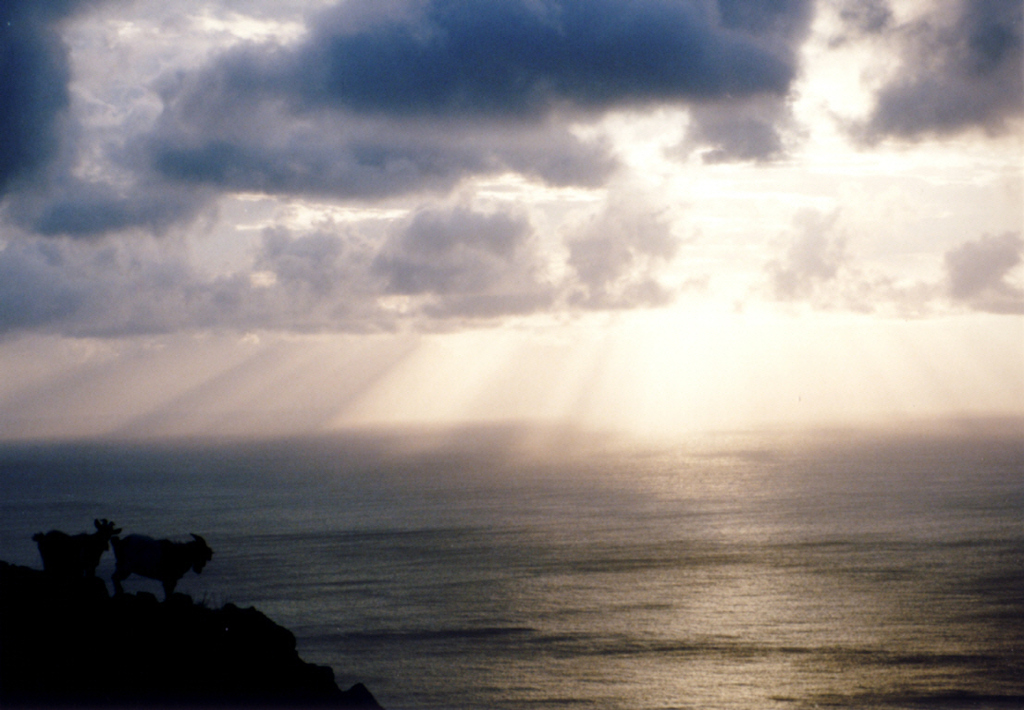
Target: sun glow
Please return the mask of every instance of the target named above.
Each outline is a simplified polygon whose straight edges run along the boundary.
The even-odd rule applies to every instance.
[[[680,308],[599,318],[575,324],[571,338],[539,329],[487,331],[422,338],[411,356],[332,420],[330,427],[376,424],[419,423],[457,424],[477,421],[541,421],[662,438],[698,431],[779,425],[804,426],[859,424],[956,414],[1019,413],[1024,394],[1024,366],[1012,356],[1014,339],[1021,336],[1021,327],[1006,330],[998,319],[982,324],[967,320],[878,323],[862,316],[796,318],[768,311],[735,313]],[[967,367],[980,357],[989,360],[984,368]],[[997,343],[988,350],[980,342]]]
[[[707,430],[873,424],[948,416],[1024,416],[1024,362],[1018,357],[1024,337],[1024,319],[973,316],[904,321],[857,314],[785,313],[764,307],[729,312],[706,305],[582,317],[569,324],[527,319],[515,325],[437,334],[322,335],[172,336],[96,342],[49,338],[47,358],[30,357],[42,345],[35,337],[0,349],[0,367],[11,375],[0,389],[3,437],[76,436],[242,436],[322,433],[351,428],[407,425],[437,427],[516,422],[621,432],[642,437],[669,438]]]

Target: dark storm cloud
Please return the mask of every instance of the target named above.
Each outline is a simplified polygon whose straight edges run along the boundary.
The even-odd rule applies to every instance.
[[[201,135],[195,135],[198,115],[191,106],[172,103],[156,134],[147,140],[155,169],[167,179],[180,184],[281,194],[306,194],[371,199],[426,190],[445,192],[465,176],[514,171],[557,185],[571,184],[593,186],[602,183],[614,165],[602,143],[585,143],[559,123],[549,122],[516,130],[498,130],[473,124],[443,123],[422,124],[321,112],[299,118],[278,112],[278,107],[253,108],[228,105],[211,109],[220,117],[232,117],[226,124],[204,127]]]
[[[414,4],[403,18],[386,11],[378,21],[363,21],[357,29],[346,31],[347,4],[294,58],[295,100],[313,105],[332,104],[354,110],[393,115],[524,116],[544,114],[555,105],[602,109],[617,105],[769,92],[785,94],[795,70],[791,47],[770,40],[786,31],[792,17],[806,12],[807,3],[721,0],[717,14],[705,3],[670,0],[564,0],[557,2],[506,0],[478,3],[437,0]]]
[[[374,198],[424,189],[447,190],[463,176],[512,170],[554,184],[600,185],[613,165],[604,145],[581,142],[567,127],[573,120],[617,107],[786,94],[797,70],[795,43],[807,26],[809,0],[682,2],[675,0],[570,0],[558,3],[539,0],[500,0],[484,3],[433,0],[372,5],[344,3],[316,20],[308,41],[293,49],[250,44],[227,52],[203,70],[168,81],[163,88],[166,111],[148,145],[156,170],[171,180],[241,189]]]
[[[60,122],[69,102],[67,85],[70,77],[67,48],[58,33],[56,25],[80,6],[87,4],[84,0],[5,0],[0,6],[0,126],[0,198],[18,181],[30,177],[55,156],[59,145]]]
[[[185,189],[160,182],[156,184],[137,183],[128,188],[117,189],[106,183],[81,181],[65,174],[53,177],[14,196],[9,203],[8,215],[15,223],[35,233],[48,236],[61,235],[80,237],[93,237],[131,228],[143,228],[157,234],[161,233],[180,220],[192,217],[209,196],[195,190]]]
[[[1024,52],[1024,4],[1017,0],[958,0],[949,16],[943,15],[941,6],[911,26],[897,29],[906,44],[902,68],[895,78],[879,91],[875,108],[866,123],[856,129],[868,141],[890,136],[912,139],[931,134],[950,134],[971,128],[981,128],[994,134],[1006,130],[1007,121],[1024,115]]]
[[[944,261],[947,274],[948,292],[953,300],[966,304],[976,310],[998,313],[1024,313],[1024,290],[1014,286],[1007,281],[1007,275],[1021,264],[1024,257],[1024,241],[1018,233],[1006,233],[998,236],[988,235],[975,241],[965,243],[947,252]]]
[[[71,176],[83,130],[70,113],[70,77],[69,50],[61,36],[62,24],[78,11],[102,4],[99,0],[9,0],[0,4],[0,198],[5,198],[6,217],[24,229],[44,235],[95,236],[132,227],[161,231],[180,219],[192,216],[204,200],[200,196],[145,177],[148,169],[135,165],[121,165],[132,175],[128,183],[115,188],[99,179],[91,182]]]
[[[223,189],[370,199],[427,191],[444,194],[466,177],[512,171],[553,185],[601,186],[616,165],[607,143],[581,137],[571,129],[574,121],[595,119],[603,110],[666,102],[689,103],[785,95],[797,70],[796,46],[807,25],[811,0],[640,0],[624,3],[613,0],[503,0],[481,3],[429,0],[340,4],[312,18],[307,39],[295,47],[247,43],[224,52],[197,70],[169,70],[156,85],[164,110],[154,127],[140,121],[99,138],[69,115],[69,54],[57,30],[74,9],[100,2],[16,0],[0,6],[0,95],[0,196],[6,195],[6,218],[36,234],[96,237],[133,228],[159,232],[193,217]],[[705,131],[719,159],[761,157],[777,152],[771,114],[722,123]],[[87,152],[104,163],[85,178],[73,171]]]

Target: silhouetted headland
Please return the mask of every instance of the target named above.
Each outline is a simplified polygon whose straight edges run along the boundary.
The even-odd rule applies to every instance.
[[[332,669],[304,662],[297,654],[295,636],[254,608],[241,609],[231,603],[215,610],[193,602],[187,595],[173,594],[163,603],[150,593],[109,595],[104,581],[94,577],[73,578],[0,562],[0,706],[44,707],[209,706],[380,708],[373,696],[361,683],[343,692],[337,687]]]

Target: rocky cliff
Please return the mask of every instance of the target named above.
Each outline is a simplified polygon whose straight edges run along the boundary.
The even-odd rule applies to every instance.
[[[188,596],[176,594],[164,603],[149,594],[109,596],[102,579],[65,580],[40,571],[0,562],[0,706],[133,706],[201,706],[381,708],[361,683],[346,691],[338,689],[331,668],[306,663],[297,655],[294,635],[253,608],[242,609],[230,604],[216,610],[195,604]]]

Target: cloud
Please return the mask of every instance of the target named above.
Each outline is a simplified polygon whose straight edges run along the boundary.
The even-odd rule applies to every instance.
[[[110,336],[166,333],[181,330],[241,330],[265,328],[303,332],[327,329],[355,331],[390,327],[390,315],[375,308],[375,293],[355,252],[360,251],[348,234],[330,235],[318,232],[296,235],[269,230],[254,256],[254,270],[212,276],[191,262],[188,246],[170,239],[135,236],[131,238],[107,238],[101,243],[63,238],[28,237],[9,241],[0,252],[0,333],[30,330],[82,336]]]
[[[68,321],[81,311],[89,286],[89,280],[69,280],[64,256],[59,244],[47,241],[20,239],[7,244],[0,252],[0,333],[23,329],[45,329],[54,324]]]
[[[826,215],[808,210],[795,218],[797,232],[787,243],[784,254],[766,264],[771,296],[778,301],[806,303],[817,309],[891,313],[903,317],[917,317],[949,310],[950,306],[997,314],[1024,314],[1024,288],[1016,271],[1024,261],[1024,240],[1018,232],[982,236],[947,251],[942,258],[944,277],[922,280],[901,279],[864,264],[849,249],[844,234],[837,228],[839,212]]]
[[[188,302],[187,267],[184,261],[168,257],[166,250],[145,250],[137,239],[131,247],[112,243],[101,246],[72,240],[33,237],[9,240],[0,253],[0,332],[31,330],[96,335],[167,331],[194,317],[194,310]]]
[[[606,209],[570,236],[568,245],[542,239],[523,212],[481,210],[462,205],[443,207],[426,205],[399,219],[342,222],[327,218],[306,229],[267,227],[252,250],[250,262],[229,273],[211,273],[195,260],[188,238],[174,233],[163,237],[127,234],[92,240],[31,236],[8,240],[0,249],[0,333],[33,330],[92,336],[166,333],[181,330],[216,330],[281,329],[294,332],[331,331],[368,332],[399,328],[434,329],[542,312],[642,307],[665,304],[673,294],[659,282],[660,269],[675,255],[677,243],[660,219],[624,208]]]
[[[582,141],[571,127],[610,109],[669,102],[698,102],[769,95],[784,96],[797,72],[796,41],[808,23],[809,1],[788,0],[771,3],[723,0],[717,5],[666,0],[572,0],[557,3],[538,0],[503,0],[482,4],[429,0],[373,5],[342,3],[317,19],[306,42],[294,47],[247,44],[230,49],[202,70],[167,80],[162,90],[166,111],[147,145],[154,168],[168,180],[236,189],[372,198],[429,190],[445,192],[465,176],[513,171],[556,185],[599,185],[615,165],[604,143]]]
[[[850,249],[845,232],[839,227],[840,211],[824,214],[810,209],[797,214],[794,220],[795,233],[786,238],[781,256],[766,263],[769,296],[777,301],[793,304],[807,304],[816,310],[847,311],[861,313],[885,313],[900,317],[921,317],[936,310],[943,291],[937,284],[898,278],[862,263]]]
[[[171,102],[158,131],[146,139],[155,170],[172,183],[221,189],[295,195],[316,195],[352,199],[377,199],[420,192],[446,193],[465,176],[513,171],[557,185],[593,186],[601,183],[615,165],[603,144],[583,141],[567,127],[553,122],[513,131],[496,131],[474,125],[442,124],[424,125],[323,112],[300,118],[281,113],[279,106],[261,106],[250,109],[238,105],[212,109],[220,116],[233,118],[226,126],[204,127],[205,132],[195,136],[197,115],[188,105]]]
[[[135,228],[159,233],[193,218],[224,190],[361,199],[448,192],[467,177],[513,172],[554,186],[602,186],[618,165],[608,141],[581,135],[578,124],[596,121],[607,110],[663,103],[730,103],[785,96],[798,70],[797,46],[808,25],[812,0],[681,2],[674,0],[568,0],[505,0],[473,5],[447,0],[398,0],[386,3],[340,3],[306,19],[309,30],[298,42],[236,41],[220,54],[205,51],[186,69],[172,62],[155,83],[152,77],[161,57],[143,52],[146,68],[128,73],[148,86],[83,84],[74,107],[69,104],[70,57],[58,31],[74,9],[102,4],[85,0],[42,3],[19,1],[5,4],[0,88],[11,100],[0,106],[0,196],[7,192],[6,215],[14,224],[36,234],[91,237]],[[717,151],[711,159],[758,158],[776,153],[772,111],[760,111],[724,136],[708,122],[706,133]],[[82,53],[80,69],[100,71],[96,51]],[[156,100],[163,112],[151,117]]]
[[[68,51],[57,29],[58,23],[86,2],[70,0],[46,2],[34,0],[9,0],[0,5],[0,100],[0,198],[18,182],[29,179],[55,156],[59,147],[61,122],[69,103],[68,82],[70,78]]]
[[[886,0],[848,0],[839,7],[839,16],[843,23],[845,31],[857,35],[872,35],[880,33],[891,27],[893,19],[893,13]],[[846,42],[849,38],[845,33],[832,38],[832,45],[837,46]]]
[[[233,286],[226,294],[231,301],[221,323],[230,328],[240,321],[254,328],[280,328],[297,331],[338,330],[356,331],[390,329],[394,326],[393,314],[380,308],[377,299],[382,293],[381,281],[370,269],[378,245],[356,229],[326,224],[316,229],[297,233],[281,228],[272,228],[265,231],[249,277]]]
[[[1019,233],[1006,233],[996,236],[988,235],[972,242],[967,242],[947,252],[944,258],[949,296],[956,302],[965,304],[976,310],[998,313],[1024,313],[1024,290],[1008,281],[1007,277],[1012,270],[1019,266],[1024,258],[1024,242]]]
[[[529,220],[520,212],[482,211],[463,206],[424,206],[403,219],[361,223],[324,222],[305,230],[267,228],[253,250],[251,265],[231,273],[211,274],[193,261],[189,245],[175,237],[110,237],[97,241],[33,236],[10,240],[0,250],[0,333],[39,331],[81,336],[156,334],[186,330],[389,331],[404,327],[438,329],[492,321],[497,318],[536,313],[657,307],[673,300],[677,291],[663,281],[663,271],[677,256],[679,243],[660,216],[623,203],[612,203],[566,235],[563,244],[543,241]],[[888,313],[915,318],[954,305],[993,313],[1024,314],[1024,290],[1012,275],[1024,260],[1024,241],[1017,232],[983,237],[946,252],[944,281],[910,283],[860,266],[838,227],[838,213],[803,212],[795,218],[795,230],[779,257],[765,265],[771,297],[778,301],[808,304],[817,309]]]
[[[668,218],[620,195],[623,189],[656,190],[657,171],[630,173],[645,158],[630,132],[638,115],[661,132],[669,117],[687,111],[691,122],[679,152],[698,152],[705,162],[770,161],[783,156],[796,123],[788,104],[813,6],[811,0],[502,0],[486,3],[428,0],[336,4],[306,17],[306,32],[297,31],[305,3],[249,9],[264,18],[288,16],[291,30],[219,39],[197,31],[205,3],[156,12],[153,4],[104,3],[102,13],[71,15],[100,1],[34,3],[18,0],[0,8],[1,89],[14,98],[0,107],[0,332],[34,329],[93,335],[169,332],[178,329],[376,330],[403,327],[441,328],[517,314],[653,307],[672,301],[685,274],[669,274],[679,247]],[[846,32],[901,43],[905,64],[879,95],[877,110],[862,135],[910,137],[977,126],[996,131],[1019,113],[1020,90],[1007,68],[1020,57],[1020,8],[988,0],[973,4],[953,0],[910,25],[898,25],[883,0],[857,4],[841,0]],[[880,304],[954,303],[983,311],[1018,312],[1020,290],[1011,273],[1019,242],[987,238],[948,253],[946,283],[910,284],[859,270],[835,215],[807,214],[765,271],[772,299],[870,311]],[[215,273],[196,256],[224,249],[233,272]],[[953,98],[942,109],[909,101],[933,91]],[[300,210],[327,216],[314,225],[291,219]],[[365,216],[370,202],[394,211],[386,218]],[[541,191],[537,183],[586,190]],[[254,210],[234,225],[243,201]],[[200,243],[206,230],[216,234],[217,245]],[[241,200],[238,191],[270,196]]]
[[[259,288],[259,297],[278,312],[290,314],[278,319],[283,323],[312,322],[309,314],[314,314],[321,327],[357,330],[394,328],[400,322],[419,327],[439,327],[446,321],[487,320],[502,316],[534,313],[552,308],[560,287],[547,274],[548,261],[540,250],[535,234],[526,217],[518,213],[482,212],[462,206],[448,207],[423,207],[374,234],[356,227],[346,231],[329,230],[300,236],[280,231],[268,231],[255,265],[256,273],[268,275],[265,287]]]
[[[785,152],[783,130],[789,128],[794,121],[785,102],[776,97],[758,97],[744,101],[723,101],[700,104],[691,109],[691,124],[682,143],[675,152],[685,155],[696,149],[702,150],[701,159],[708,164],[736,161],[766,162],[781,157]]]
[[[902,66],[896,76],[879,90],[874,108],[866,122],[854,128],[868,142],[889,136],[914,140],[923,136],[952,134],[971,128],[980,128],[991,133],[1005,132],[1011,120],[1019,119],[1024,111],[1024,76],[1021,69],[1024,58],[1024,5],[1017,0],[959,0],[951,5],[939,4],[924,17],[908,25],[894,28],[904,45]]]
[[[37,234],[49,236],[96,237],[112,232],[140,228],[156,234],[162,233],[178,222],[193,217],[210,200],[211,194],[187,187],[142,181],[119,187],[103,181],[85,181],[66,174],[58,174],[10,197],[7,213],[12,222]]]
[[[528,117],[548,114],[557,105],[600,110],[629,104],[786,92],[796,71],[792,47],[775,39],[787,36],[808,13],[809,3],[797,0],[769,3],[746,0],[721,0],[716,13],[707,3],[683,3],[672,0],[564,0],[558,3],[535,0],[498,0],[484,4],[432,0],[427,2],[386,4],[376,18],[360,7],[355,21],[346,3],[321,22],[322,29],[285,66],[290,98],[300,104],[337,106],[360,112],[397,115]],[[251,82],[251,73],[236,69],[236,76]]]
[[[103,0],[55,0],[46,2],[12,0],[0,6],[0,134],[0,195],[5,207],[4,216],[12,223],[37,234],[91,237],[135,227],[161,232],[177,221],[193,217],[209,196],[155,179],[145,164],[139,164],[136,156],[110,155],[110,146],[103,145],[82,122],[84,116],[75,112],[69,87],[72,77],[69,49],[62,35],[70,23],[87,10],[104,4]],[[108,162],[100,168],[84,159],[87,152],[93,158],[101,153]],[[134,127],[121,124],[114,131],[121,141]]]
[[[826,216],[815,212],[808,211],[797,215],[795,222],[799,231],[790,243],[782,259],[771,261],[768,265],[774,296],[780,300],[799,300],[813,297],[822,285],[835,280],[847,260],[845,238],[832,234],[839,215],[838,211]]]
[[[418,211],[404,227],[394,233],[374,260],[373,270],[385,279],[385,292],[390,295],[429,296],[427,311],[434,316],[487,316],[534,311],[551,303],[554,289],[541,278],[542,267],[532,236],[532,230],[524,217],[502,213],[486,214],[456,207],[450,211],[431,209]]]
[[[573,306],[591,309],[611,309],[663,306],[674,298],[674,293],[659,281],[659,271],[677,254],[679,242],[671,233],[668,224],[657,215],[644,212],[622,205],[612,205],[595,217],[567,241],[569,252],[567,264],[575,274],[576,282],[569,295],[569,301]]]
[[[429,292],[443,294],[455,291],[484,289],[499,278],[504,267],[521,247],[528,230],[526,220],[499,213],[492,215],[477,213],[463,207],[452,211],[422,210],[416,213],[406,227],[393,235],[383,252],[375,261],[376,270],[387,276],[389,293],[414,294]]]
[[[301,232],[278,227],[265,229],[248,266],[232,273],[212,275],[192,260],[188,243],[175,236],[122,235],[93,240],[31,236],[10,239],[0,247],[0,333],[30,330],[85,336],[150,334],[209,329],[282,329],[294,332],[333,330],[357,332],[394,329],[397,323],[457,317],[492,317],[513,312],[532,312],[550,304],[552,289],[536,280],[528,226],[520,218],[458,210],[422,210],[412,218],[384,229],[327,222]],[[408,297],[409,306],[398,311],[385,303],[390,297]]]

